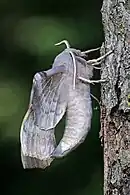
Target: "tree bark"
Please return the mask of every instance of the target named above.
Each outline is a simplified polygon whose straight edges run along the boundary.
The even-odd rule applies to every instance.
[[[108,56],[102,64],[101,73],[101,79],[107,79],[106,83],[102,84],[101,87],[101,137],[103,138],[104,154],[104,195],[130,195],[130,0],[104,0],[103,5],[101,10],[102,14],[102,18],[104,30],[105,41],[101,49],[101,55],[111,50],[113,50],[112,54]]]

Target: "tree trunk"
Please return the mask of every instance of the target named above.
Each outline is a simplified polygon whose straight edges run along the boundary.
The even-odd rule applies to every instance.
[[[105,40],[104,44],[102,45],[101,54],[103,54],[111,50],[113,50],[112,54],[108,56],[102,64],[101,74],[101,78],[107,80],[107,83],[102,84],[101,89],[101,134],[103,139],[104,151],[104,195],[130,195],[130,0],[104,0],[103,5],[101,10],[104,30]]]

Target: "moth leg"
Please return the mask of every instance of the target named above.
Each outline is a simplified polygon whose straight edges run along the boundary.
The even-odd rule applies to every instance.
[[[94,69],[101,69],[101,67],[96,67],[96,66],[101,64],[101,60],[100,62],[95,62],[97,63],[92,64]]]
[[[101,60],[100,62],[96,62],[93,64],[91,65],[96,66],[101,64]]]
[[[79,50],[71,48],[68,48],[66,49],[68,52],[71,51],[78,56],[82,57],[86,57],[87,55],[88,54],[92,52],[96,51],[100,49],[100,47],[97,48],[93,49],[92,49],[85,51],[82,52]]]
[[[50,77],[53,76],[58,73],[62,73],[66,71],[66,69],[65,65],[59,65],[61,66],[56,66],[46,71],[43,71],[46,77]]]
[[[86,54],[90,53],[94,51],[96,51],[100,49],[100,47],[97,48],[93,49],[92,49],[85,51],[81,52],[82,54]]]
[[[93,66],[94,69],[96,69],[100,70],[102,68],[100,67]]]
[[[76,56],[74,57],[87,57],[87,55],[86,54],[81,52],[80,50],[72,48],[66,48],[65,51],[70,52],[74,52],[72,53]]]
[[[78,79],[84,82],[89,84],[93,84],[94,86],[94,83],[90,80],[82,77],[78,77]]]
[[[80,61],[82,63],[87,64],[85,65],[90,64],[93,66],[96,66],[101,64],[101,60],[103,59],[110,54],[111,54],[112,51],[109,51],[109,52],[102,56],[96,59],[88,60],[87,62],[84,58],[77,56],[76,55],[76,60]],[[96,69],[101,69],[99,68],[93,67]],[[97,49],[98,49],[98,48],[97,47]],[[95,48],[95,50],[96,50],[96,49]]]
[[[78,56],[75,56],[76,60],[86,65],[87,65],[87,61],[83,58]],[[93,64],[93,68],[98,69],[102,69],[99,67],[94,67],[97,65],[101,64],[101,62],[97,62]]]
[[[87,64],[95,65],[98,65],[102,62],[99,62],[102,60],[113,52],[112,50],[108,52],[102,56],[96,59],[89,60],[88,59]],[[99,64],[97,64],[97,63],[98,63]]]
[[[105,82],[107,81],[102,79],[100,80],[91,80],[81,77],[79,77],[77,78],[84,82],[91,84],[98,83]]]

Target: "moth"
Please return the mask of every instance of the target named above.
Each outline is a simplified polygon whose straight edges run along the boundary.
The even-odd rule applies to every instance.
[[[44,71],[39,72],[34,75],[33,80],[32,88],[30,98],[29,106],[22,123],[20,132],[21,154],[22,164],[25,169],[29,168],[40,168],[44,169],[50,165],[52,161],[56,158],[61,158],[65,156],[81,144],[85,139],[91,126],[92,110],[92,106],[90,89],[90,85],[95,83],[104,82],[104,80],[90,80],[93,75],[93,70],[94,68],[98,69],[97,65],[99,65],[103,59],[111,53],[111,51],[107,53],[103,56],[96,59],[90,60],[86,60],[87,54],[98,49],[93,49],[83,52],[79,50],[70,47],[68,41],[64,40],[55,45],[65,44],[67,48],[62,52],[55,58],[51,69]],[[66,112],[66,124],[63,136],[58,145],[56,145],[55,134],[55,128],[64,115]]]

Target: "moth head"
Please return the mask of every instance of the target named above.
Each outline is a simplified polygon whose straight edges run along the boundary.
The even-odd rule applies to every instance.
[[[93,49],[87,51],[81,52],[81,51],[70,47],[70,45],[67,40],[64,40],[54,45],[60,45],[64,43],[66,45],[66,49],[59,55],[56,58],[54,62],[54,67],[56,63],[56,66],[60,65],[64,62],[66,65],[67,66],[69,65],[68,69],[72,71],[73,75],[73,88],[75,89],[76,80],[77,70],[78,68],[81,72],[85,73],[85,77],[90,78],[93,76],[93,66],[89,65],[85,59],[88,55],[89,53],[94,51],[99,50],[99,48]],[[82,69],[80,66],[84,65]],[[78,62],[79,61],[81,62]]]

